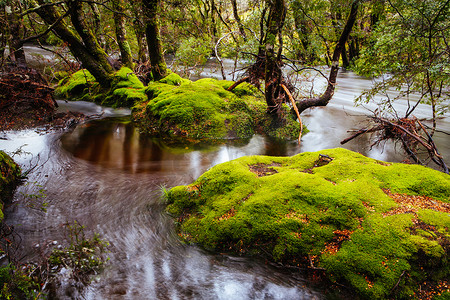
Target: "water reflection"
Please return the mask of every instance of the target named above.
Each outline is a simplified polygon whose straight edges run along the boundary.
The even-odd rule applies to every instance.
[[[76,157],[109,168],[117,168],[130,173],[150,173],[183,168],[196,171],[196,176],[200,175],[199,171],[216,164],[231,160],[246,155],[255,155],[259,154],[275,156],[293,155],[300,151],[300,147],[294,142],[284,142],[272,140],[258,135],[246,141],[225,141],[217,145],[210,145],[204,144],[196,145],[179,143],[175,144],[169,144],[160,139],[140,134],[138,129],[122,118],[108,118],[101,120],[97,120],[78,127],[71,133],[63,135],[61,139],[62,147]]]

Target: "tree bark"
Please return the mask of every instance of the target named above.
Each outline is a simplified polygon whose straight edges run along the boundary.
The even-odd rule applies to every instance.
[[[5,7],[6,16],[9,32],[9,48],[10,52],[9,56],[12,62],[14,62],[19,65],[26,65],[26,61],[25,54],[23,47],[24,44],[22,39],[23,37],[24,29],[23,20],[20,19],[16,12],[16,7],[8,6]]]
[[[144,17],[145,29],[147,41],[148,51],[149,56],[151,65],[151,69],[154,80],[159,80],[166,76],[167,72],[167,68],[163,54],[162,47],[159,25],[157,14],[157,10],[161,3],[161,0],[142,0]]]
[[[281,80],[282,76],[281,63],[281,44],[279,51],[275,51],[276,44],[283,27],[286,15],[286,4],[284,0],[268,0],[269,7],[269,11],[267,27],[265,38],[265,58],[266,62],[265,67],[265,98],[268,108],[269,113],[275,114],[279,111],[280,105],[278,100],[281,90]]]
[[[233,15],[238,25],[239,31],[244,40],[245,42],[247,38],[246,35],[245,30],[239,15],[238,13],[237,2],[236,0],[232,0],[231,2],[232,2],[233,11]]]
[[[339,59],[351,32],[353,26],[356,20],[359,4],[359,0],[354,0],[352,4],[350,13],[344,28],[337,44],[334,50],[332,61],[331,68],[328,80],[328,85],[326,90],[321,96],[307,99],[297,102],[296,102],[298,110],[300,113],[307,109],[311,107],[320,106],[326,106],[334,94],[335,87],[336,83],[336,79],[338,74],[339,68]]]
[[[134,64],[132,58],[131,49],[126,37],[126,33],[124,13],[124,5],[123,0],[113,0],[112,5],[114,12],[113,14],[114,18],[116,38],[121,55],[121,59],[122,65],[126,66],[132,70],[134,69]]]

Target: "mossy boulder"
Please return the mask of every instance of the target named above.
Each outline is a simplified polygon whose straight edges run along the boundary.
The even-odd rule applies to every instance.
[[[285,116],[281,123],[277,123],[266,113],[267,107],[264,101],[258,96],[258,91],[253,87],[247,84],[241,84],[231,92],[226,89],[234,83],[230,81],[221,81],[214,79],[201,79],[194,82],[184,79],[172,73],[158,82],[150,82],[145,91],[150,101],[137,103],[133,108],[133,116],[144,132],[172,138],[181,137],[189,141],[229,139],[243,139],[251,137],[256,133],[263,133],[274,137],[286,139],[294,139],[298,137],[300,128],[287,106],[282,107]]]
[[[145,101],[147,100],[144,85],[129,68],[123,67],[113,75],[111,87],[104,90],[91,74],[86,70],[81,70],[60,80],[57,88],[55,92],[56,97],[60,97],[72,100],[80,100],[94,102],[103,105],[115,107],[132,107],[136,102]]]
[[[19,166],[14,162],[12,158],[2,151],[0,151],[0,173],[1,171],[0,178],[0,205],[4,204],[3,203],[11,200],[14,189],[18,181],[21,177],[21,170]],[[3,213],[0,209],[0,220],[4,219],[3,218]]]
[[[400,298],[420,298],[418,287],[425,282],[434,283],[437,288],[440,281],[448,279],[450,275],[448,256],[450,248],[450,176],[423,166],[381,162],[351,151],[338,148],[311,153],[303,153],[290,157],[248,156],[215,166],[205,173],[190,185],[174,187],[167,194],[167,211],[177,219],[179,234],[185,241],[199,244],[210,250],[243,254],[269,255],[270,259],[296,266],[304,266],[316,270],[321,269],[330,281],[350,286],[360,298],[373,299]]]

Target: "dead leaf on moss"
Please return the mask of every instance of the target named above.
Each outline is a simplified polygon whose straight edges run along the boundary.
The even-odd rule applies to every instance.
[[[253,173],[260,177],[271,175],[278,173],[279,172],[271,167],[277,166],[278,167],[282,165],[279,163],[266,164],[262,163],[256,163],[258,164],[250,165],[249,166],[249,170]]]
[[[338,252],[340,248],[343,241],[349,240],[351,235],[355,231],[345,230],[336,230],[332,232],[335,234],[331,242],[325,244],[325,249],[321,252],[324,253],[334,254]]]
[[[218,220],[221,221],[227,220],[234,216],[236,213],[236,209],[235,211],[234,205],[232,208],[220,217],[219,218]]]
[[[416,213],[420,209],[428,209],[432,210],[446,213],[450,213],[450,204],[425,196],[408,195],[404,194],[393,193],[388,189],[383,189],[384,192],[397,203],[399,204],[399,206],[384,213],[383,212],[383,216],[387,216],[399,214],[410,213]]]
[[[286,220],[287,219],[291,219],[300,221],[300,222],[305,224],[309,223],[309,219],[307,215],[299,213],[295,211],[291,211],[285,215]]]

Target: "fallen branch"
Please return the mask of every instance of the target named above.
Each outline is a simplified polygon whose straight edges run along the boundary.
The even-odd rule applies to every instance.
[[[380,126],[376,126],[368,129],[362,129],[357,131],[356,133],[349,137],[341,141],[340,144],[342,145],[365,133],[378,131],[379,130],[381,129]]]
[[[237,81],[227,89],[227,91],[231,91],[239,85],[244,82],[248,82],[250,78],[251,77],[247,76],[245,77],[244,77]]]

